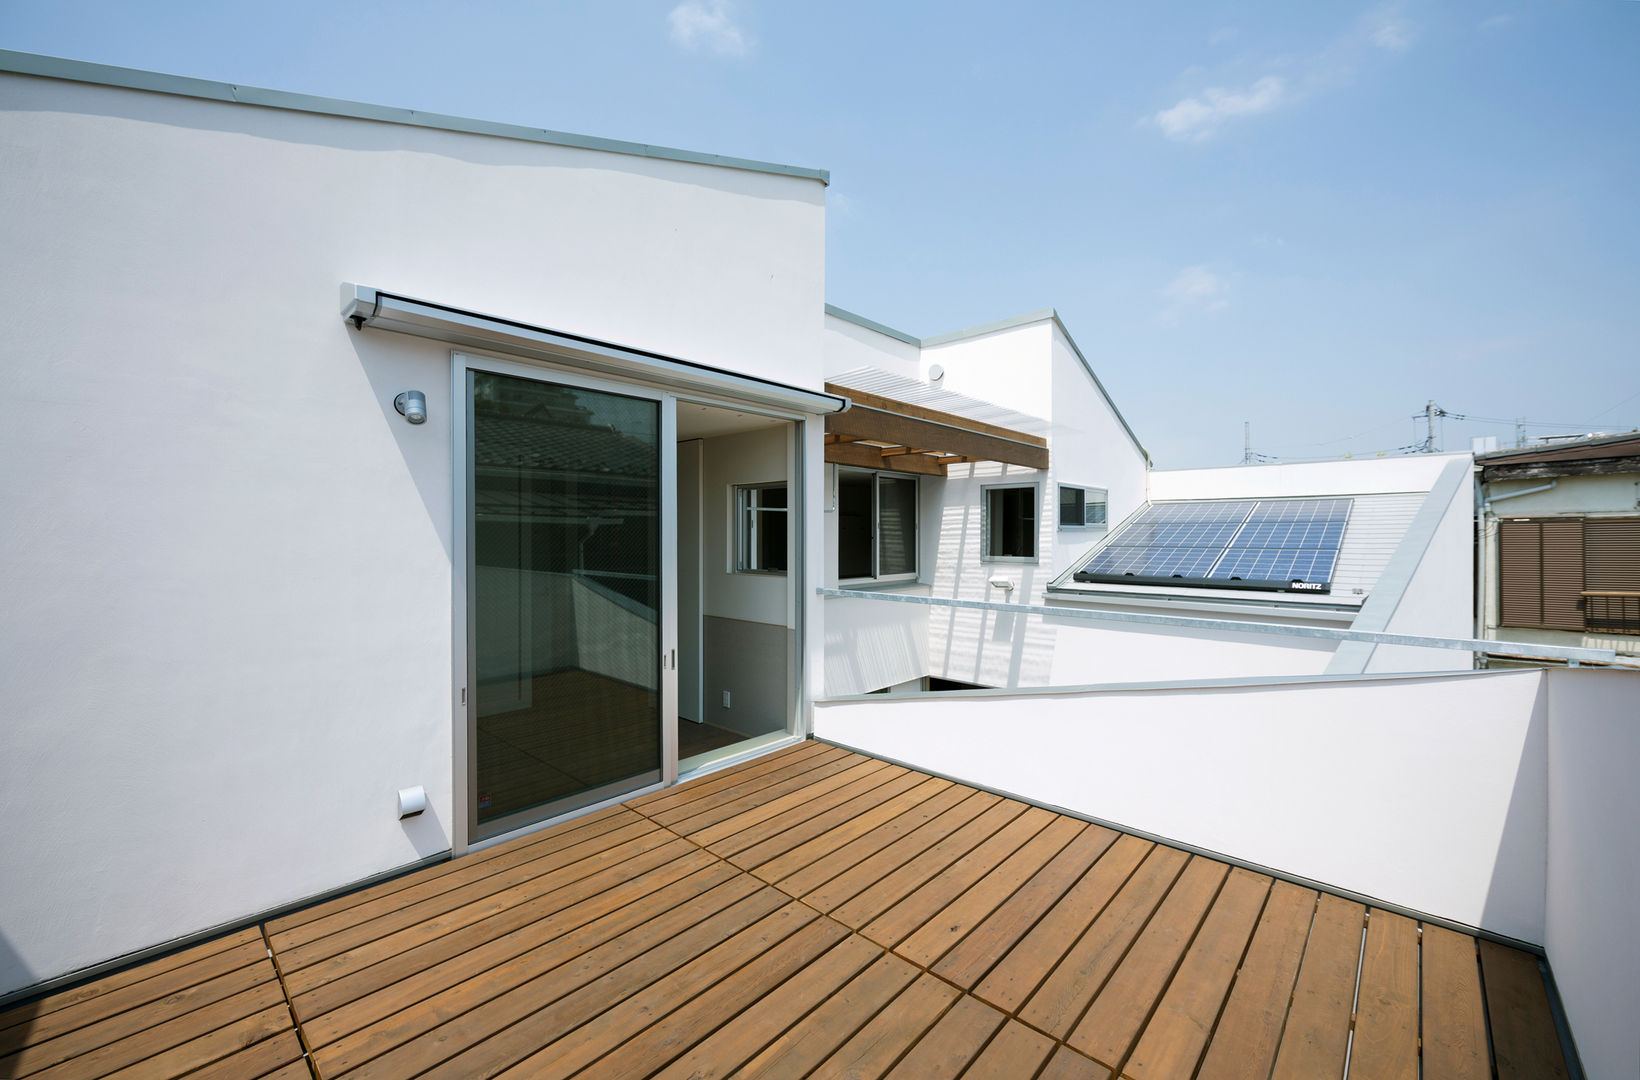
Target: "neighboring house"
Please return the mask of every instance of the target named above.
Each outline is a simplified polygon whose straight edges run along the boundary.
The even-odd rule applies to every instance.
[[[0,678],[9,711],[0,766],[0,994],[411,867],[810,734],[817,702],[870,691],[951,685],[1030,687],[1142,679],[1342,674],[1468,666],[1468,653],[1269,635],[1307,624],[1463,637],[1470,615],[1468,457],[1151,473],[1147,455],[1053,311],[920,340],[824,304],[825,172],[0,52],[0,249],[7,253],[0,297],[1,491],[9,517],[0,539]],[[1347,499],[1327,591],[1076,580],[1138,514],[1176,504],[1240,504],[1289,503]],[[1078,619],[1075,612],[1162,617],[1142,627]],[[1168,623],[1179,616],[1256,623],[1254,630]],[[825,586],[917,601],[816,596]],[[923,603],[1029,604],[1033,611]]]
[[[1479,455],[1477,575],[1482,593],[1476,636],[1492,639],[1565,646],[1614,649],[1621,655],[1640,656],[1640,433],[1631,432]],[[1491,657],[1488,664],[1522,662]]]

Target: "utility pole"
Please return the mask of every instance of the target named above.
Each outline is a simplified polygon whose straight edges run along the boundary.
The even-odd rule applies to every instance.
[[[1250,421],[1244,421],[1244,455],[1242,464],[1249,464],[1253,463],[1253,457],[1250,442]]]
[[[1516,435],[1515,448],[1523,448],[1526,442],[1525,429],[1525,421],[1523,417],[1518,417],[1515,421]]]
[[[1416,451],[1420,453],[1435,453],[1435,418],[1447,415],[1446,411],[1438,406],[1433,400],[1429,400],[1422,414],[1426,421],[1426,438]],[[1421,414],[1414,414],[1412,418],[1416,419]]]

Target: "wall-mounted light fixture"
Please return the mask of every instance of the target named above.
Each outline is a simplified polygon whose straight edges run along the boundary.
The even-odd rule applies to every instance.
[[[1015,587],[1015,583],[1009,579],[998,577],[996,578],[991,578],[988,583],[991,587],[1006,592],[1011,592]]]
[[[394,400],[394,404],[397,411],[406,418],[409,423],[416,425],[424,423],[427,418],[425,394],[418,390],[410,390],[400,393]]]

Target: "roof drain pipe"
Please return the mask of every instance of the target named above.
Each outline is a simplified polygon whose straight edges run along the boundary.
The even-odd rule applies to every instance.
[[[1483,513],[1490,512],[1493,503],[1551,490],[1557,486],[1558,479],[1551,479],[1548,483],[1534,487],[1524,489],[1500,495],[1490,496],[1483,504],[1482,509]]]

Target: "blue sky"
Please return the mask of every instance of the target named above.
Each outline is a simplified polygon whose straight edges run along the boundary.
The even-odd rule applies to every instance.
[[[828,299],[879,321],[924,336],[1055,306],[1161,468],[1239,462],[1246,419],[1257,451],[1284,460],[1395,452],[1422,436],[1410,416],[1431,399],[1453,413],[1496,420],[1444,421],[1440,442],[1451,450],[1484,433],[1514,442],[1514,417],[1526,417],[1529,435],[1640,426],[1640,2],[1311,4],[778,4],[762,0],[608,0],[602,3],[96,3],[79,0],[0,0],[0,47],[829,169]]]

